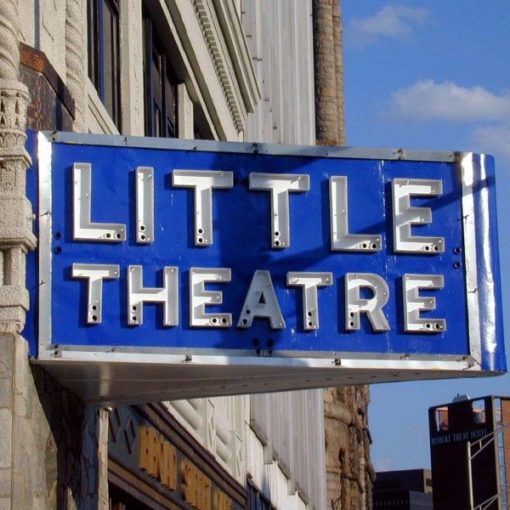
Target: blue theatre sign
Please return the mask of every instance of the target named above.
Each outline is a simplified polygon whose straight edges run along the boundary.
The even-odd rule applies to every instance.
[[[69,134],[35,134],[32,138],[33,171],[30,186],[38,221],[39,246],[29,265],[31,308],[26,331],[34,360],[46,366],[60,380],[88,401],[117,402],[293,389],[358,383],[497,374],[505,371],[499,286],[493,158],[469,153],[435,153],[317,147],[293,147]]]

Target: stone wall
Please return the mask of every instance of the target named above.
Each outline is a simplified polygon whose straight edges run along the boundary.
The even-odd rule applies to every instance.
[[[361,509],[368,510],[372,509],[372,488],[375,475],[370,462],[370,438],[368,427],[367,409],[369,400],[369,386],[349,386],[338,388],[330,388],[325,391],[325,427],[326,449],[327,483],[328,499],[331,510]]]
[[[57,509],[108,508],[107,493],[101,478],[107,479],[102,465],[106,466],[106,459],[97,454],[99,444],[104,445],[98,452],[106,452],[104,433],[106,413],[86,406],[72,394],[61,387],[48,373],[36,366],[31,366],[28,360],[28,344],[24,338],[16,334],[3,334],[0,339],[0,509],[30,509],[36,510]]]

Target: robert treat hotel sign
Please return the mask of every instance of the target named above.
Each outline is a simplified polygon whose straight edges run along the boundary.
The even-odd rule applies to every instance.
[[[505,370],[500,303],[495,206],[494,167],[492,157],[467,153],[445,153],[317,147],[295,147],[68,134],[35,134],[32,138],[31,197],[37,210],[38,250],[29,261],[31,308],[26,332],[34,359],[87,401],[116,402],[291,389],[369,382],[498,374]]]

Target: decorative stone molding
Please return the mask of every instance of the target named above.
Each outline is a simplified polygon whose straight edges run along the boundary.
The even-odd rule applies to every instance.
[[[254,113],[254,109],[261,96],[260,91],[252,64],[252,57],[249,52],[247,44],[246,37],[241,21],[240,5],[236,5],[230,0],[211,0],[218,23],[221,28],[221,32],[228,48],[230,60],[232,62],[233,70],[237,78],[236,82],[239,88],[240,93],[243,99],[245,110],[250,113]]]
[[[85,12],[84,5],[82,0],[66,0],[65,36],[66,64],[66,83],[75,102],[75,112],[74,131],[83,131],[84,127],[85,97],[83,85],[85,81],[85,71],[83,42],[84,22],[84,16]]]
[[[25,253],[36,246],[36,239],[32,232],[32,207],[25,195],[26,170],[30,163],[30,159],[24,147],[26,136],[26,115],[29,99],[27,87],[15,80],[0,79],[0,257],[1,261],[0,288],[0,330],[6,332],[20,332],[23,328],[25,320],[25,313],[28,308],[28,293],[25,288]],[[19,50],[16,55],[19,59]]]
[[[224,56],[219,38],[219,35],[214,23],[213,16],[208,0],[193,0],[194,9],[211,57],[218,78],[221,84],[233,121],[238,132],[243,131],[246,117],[246,112],[240,104],[235,91],[233,81],[228,72],[228,64]]]
[[[26,115],[29,99],[28,88],[16,80],[0,79],[0,148],[5,149],[10,149],[13,155],[24,151],[24,143],[26,139],[25,129],[26,125]]]
[[[234,477],[239,480],[242,479],[244,470],[244,455],[243,440],[235,431],[231,431],[232,437],[232,441],[231,441],[233,449],[232,462],[231,471]]]
[[[22,247],[27,251],[34,248],[36,241],[31,229],[32,214],[31,205],[25,196],[26,170],[30,163],[30,158],[24,147],[26,139],[26,116],[29,98],[26,86],[17,81],[0,79],[0,211],[0,249],[11,247]]]

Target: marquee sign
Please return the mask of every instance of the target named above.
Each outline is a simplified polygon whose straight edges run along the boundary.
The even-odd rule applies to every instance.
[[[214,394],[324,386],[335,384],[498,373],[505,370],[500,309],[493,159],[469,153],[435,153],[307,147],[293,147],[68,134],[37,134],[33,141],[33,193],[38,205],[39,249],[32,270],[32,304],[27,331],[34,357],[89,400],[126,399],[140,395]]]

